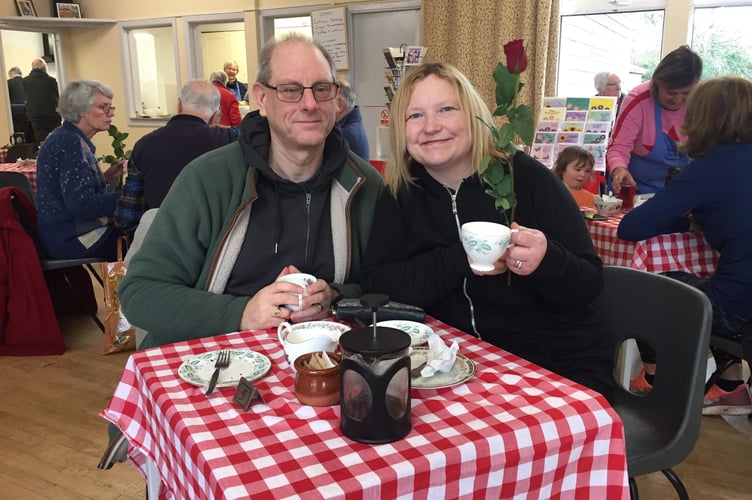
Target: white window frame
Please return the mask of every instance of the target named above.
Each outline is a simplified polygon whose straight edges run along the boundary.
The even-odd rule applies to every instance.
[[[187,42],[188,49],[186,53],[186,66],[187,74],[190,79],[207,79],[209,75],[202,74],[202,65],[203,57],[201,43],[201,26],[208,24],[239,23],[245,23],[244,12],[237,12],[235,13],[225,13],[204,15],[186,16],[183,18],[184,24],[184,38]],[[241,61],[241,64],[247,65],[247,61]]]
[[[181,84],[176,22],[175,18],[159,18],[155,19],[120,22],[118,24],[120,39],[121,58],[122,70],[124,76],[125,104],[122,106],[129,126],[160,126],[168,122],[169,116],[157,117],[146,117],[138,116],[133,107],[137,105],[135,97],[137,93],[135,89],[137,83],[138,73],[132,69],[137,67],[129,36],[130,32],[141,29],[158,28],[170,28],[172,32],[172,39],[174,58],[174,70],[176,77],[176,84],[179,92]]]

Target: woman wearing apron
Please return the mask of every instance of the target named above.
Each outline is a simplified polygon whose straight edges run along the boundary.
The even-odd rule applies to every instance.
[[[630,91],[622,104],[607,151],[607,167],[609,174],[609,183],[615,192],[619,193],[622,185],[635,185],[637,193],[653,193],[663,188],[668,169],[672,167],[684,168],[689,162],[688,157],[678,150],[677,143],[687,139],[678,131],[684,119],[687,97],[699,81],[702,71],[702,62],[699,56],[685,45],[667,54],[657,66],[650,81],[640,84]]]

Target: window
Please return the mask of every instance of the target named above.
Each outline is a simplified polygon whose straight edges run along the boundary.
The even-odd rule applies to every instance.
[[[165,120],[177,113],[177,103],[179,92],[179,70],[176,52],[175,24],[173,19],[154,20],[119,23],[123,55],[126,95],[125,109],[129,120]]]
[[[291,17],[275,18],[273,21],[274,38],[278,38],[282,37],[288,33],[299,33],[310,38],[313,36],[311,18],[310,16],[303,16],[301,17]]]
[[[752,16],[752,5],[741,6],[704,7],[694,9],[692,37],[691,47],[703,58],[703,79],[725,75],[739,76],[748,79],[752,79],[752,34],[749,30],[749,20]]]
[[[254,78],[253,68],[248,68],[246,48],[246,37],[243,13],[225,13],[194,16],[188,16],[184,17],[185,38],[188,42],[186,57],[187,74],[193,79],[207,79],[212,72],[223,70],[224,63],[230,60],[236,61],[239,69],[237,79],[245,84]]]
[[[264,45],[266,41],[273,37],[279,37],[289,32],[297,32],[312,38],[313,33],[310,13],[311,7],[295,7],[297,8],[274,9],[264,10],[259,13],[259,38],[260,46]]]
[[[637,12],[620,12],[572,15],[562,15],[561,20],[557,96],[589,96],[595,93],[593,78],[596,73],[603,71],[612,71],[621,77],[622,89],[625,93],[638,84],[649,79],[661,56],[664,16],[663,9]]]

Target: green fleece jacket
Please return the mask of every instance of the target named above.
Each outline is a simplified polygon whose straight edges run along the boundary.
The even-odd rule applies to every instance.
[[[242,313],[250,297],[224,294],[227,282],[243,243],[254,201],[258,196],[255,183],[258,172],[245,162],[240,144],[234,143],[205,154],[189,164],[177,179],[159,210],[139,250],[133,257],[119,291],[123,311],[131,323],[149,332],[140,347],[147,348],[178,341],[232,332],[239,330]],[[349,154],[347,161],[336,173],[331,184],[330,212],[335,264],[335,286],[348,297],[360,296],[360,269],[367,242],[376,203],[383,184],[381,176],[370,164],[353,154]]]

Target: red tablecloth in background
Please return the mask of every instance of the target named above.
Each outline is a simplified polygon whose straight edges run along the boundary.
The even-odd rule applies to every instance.
[[[34,191],[36,190],[36,163],[30,164],[6,163],[0,163],[0,171],[4,171],[19,172],[24,174],[27,176]]]
[[[657,273],[672,271],[684,271],[705,278],[715,273],[718,259],[718,254],[703,237],[702,233],[696,232],[675,233],[660,235],[638,242],[632,242],[620,239],[616,236],[619,223],[627,211],[623,211],[605,221],[586,220],[596,250],[605,265],[613,265],[633,268]]]
[[[147,459],[154,463],[162,480],[160,498],[380,498],[629,498],[623,430],[619,417],[600,395],[498,348],[429,318],[428,324],[447,341],[457,339],[462,352],[476,364],[476,374],[470,381],[451,388],[412,391],[412,431],[403,440],[381,445],[370,445],[349,441],[339,429],[339,406],[319,408],[300,405],[293,394],[294,379],[275,331],[242,332],[184,342],[132,354],[113,397],[103,416],[120,427],[130,442],[129,456],[145,475]],[[244,413],[232,402],[234,388],[219,389],[208,398],[202,389],[181,380],[176,373],[182,362],[192,356],[222,348],[249,348],[270,357],[272,370],[254,383],[265,400]]]

